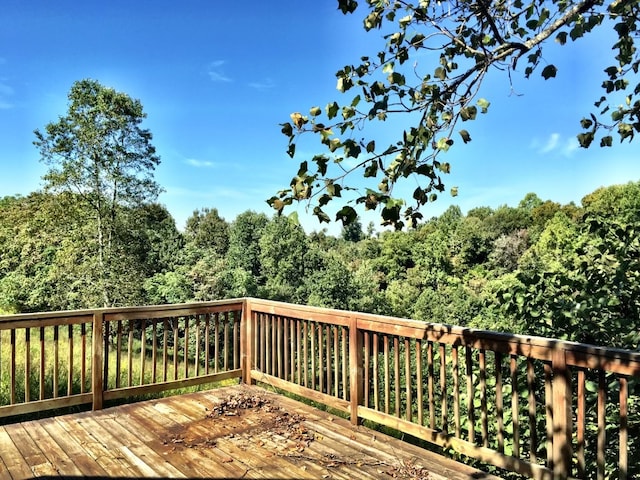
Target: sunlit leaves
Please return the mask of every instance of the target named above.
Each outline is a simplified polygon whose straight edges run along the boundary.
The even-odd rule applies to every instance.
[[[455,146],[453,136],[464,144],[472,140],[471,123],[489,111],[490,101],[482,96],[482,85],[486,75],[503,72],[511,81],[517,73],[528,78],[535,72],[547,80],[561,74],[556,65],[548,64],[543,49],[550,41],[562,46],[587,34],[615,15],[614,60],[609,63],[602,86],[606,94],[595,105],[600,110],[579,122],[583,130],[578,139],[580,146],[589,147],[596,138],[601,146],[611,146],[615,136],[630,141],[640,129],[640,83],[630,92],[630,74],[640,71],[640,59],[634,44],[637,14],[623,2],[602,4],[589,0],[544,2],[537,0],[527,3],[517,0],[510,3],[484,1],[481,9],[475,1],[444,4],[424,1],[412,6],[404,2],[372,1],[362,4],[364,30],[381,30],[383,38],[376,53],[368,52],[352,64],[343,66],[336,74],[338,92],[354,91],[353,100],[330,101],[324,109],[311,107],[308,117],[293,113],[290,123],[281,124],[282,132],[289,140],[287,152],[293,157],[298,138],[305,133],[315,133],[328,154],[320,163],[314,158],[317,168],[315,173],[310,163],[308,176],[316,183],[301,178],[277,197],[281,201],[300,198],[326,206],[338,196],[326,192],[326,186],[339,183],[350,189],[350,178],[359,174],[365,182],[357,188],[368,192],[355,199],[355,208],[379,209],[384,224],[399,228],[420,218],[419,209],[445,191],[442,176],[449,172],[449,163],[439,159]],[[369,126],[403,114],[409,120],[385,149],[376,145],[377,135]],[[418,183],[410,202],[391,200],[395,185],[405,179]],[[356,1],[339,0],[338,7],[344,14],[356,11]],[[621,108],[609,104],[608,94],[622,93],[625,103]],[[457,122],[467,122],[464,129],[456,129]],[[610,125],[601,120],[603,114],[610,118]],[[339,219],[348,221],[352,216],[343,214]],[[602,128],[608,131],[601,138],[598,134]],[[390,122],[390,128],[401,123]],[[343,198],[345,204],[354,200]]]

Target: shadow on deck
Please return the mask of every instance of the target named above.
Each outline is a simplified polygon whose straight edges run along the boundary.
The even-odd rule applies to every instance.
[[[347,421],[293,400],[256,387],[239,385],[202,392],[131,404],[100,410],[0,426],[0,479],[55,478],[183,478],[240,479],[249,478],[272,479],[378,479],[383,478],[410,479],[497,479],[492,476],[402,441],[360,426],[353,426]]]

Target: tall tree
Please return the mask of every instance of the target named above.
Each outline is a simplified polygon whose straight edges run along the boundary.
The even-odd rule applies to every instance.
[[[387,43],[376,52],[367,52],[354,63],[337,70],[337,90],[350,95],[345,100],[329,102],[324,109],[316,105],[306,113],[293,112],[290,120],[282,124],[282,133],[289,139],[288,154],[294,158],[299,137],[307,133],[315,134],[327,152],[302,161],[289,187],[268,200],[278,212],[295,200],[315,203],[314,213],[320,221],[331,221],[324,207],[335,198],[343,202],[335,217],[346,223],[354,222],[358,215],[348,199],[340,200],[344,191],[353,186],[345,177],[358,172],[369,182],[356,199],[356,208],[373,209],[380,207],[383,222],[401,229],[406,222],[414,224],[422,218],[419,208],[446,190],[442,177],[450,171],[450,164],[440,160],[440,154],[450,149],[455,142],[470,143],[472,134],[458,124],[472,121],[489,110],[490,100],[481,96],[481,87],[488,75],[504,75],[511,79],[518,75],[529,77],[536,73],[547,79],[555,77],[559,68],[545,61],[544,53],[549,43],[564,45],[594,31],[611,30],[613,36],[609,66],[595,83],[603,85],[602,98],[594,98],[596,110],[586,114],[577,126],[579,144],[587,149],[597,138],[601,147],[612,146],[614,137],[630,141],[640,129],[640,86],[637,75],[640,64],[640,53],[635,46],[640,8],[637,0],[540,0],[435,2],[431,1],[337,0],[342,13],[362,12],[365,31],[382,30]],[[398,116],[399,131],[396,143],[381,145],[367,128],[371,124]],[[407,176],[418,185],[409,199],[407,195],[394,196],[393,186]]]
[[[119,239],[118,234],[126,230],[126,207],[133,208],[155,200],[161,190],[153,177],[153,171],[160,161],[151,142],[152,136],[149,130],[141,128],[141,124],[146,115],[139,100],[133,99],[126,94],[104,86],[95,80],[85,79],[74,83],[68,96],[69,104],[67,114],[56,121],[46,125],[44,131],[36,130],[34,143],[40,152],[42,162],[49,167],[44,177],[45,189],[52,192],[74,192],[85,206],[91,217],[87,219],[94,225],[97,265],[97,278],[104,306],[113,305],[112,291],[119,280],[114,270],[120,263],[116,261],[126,247]]]

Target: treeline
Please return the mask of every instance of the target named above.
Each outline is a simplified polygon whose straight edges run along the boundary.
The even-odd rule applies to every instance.
[[[321,231],[308,234],[290,218],[245,211],[230,223],[220,217],[216,209],[199,209],[189,218],[184,232],[179,232],[169,212],[159,204],[120,208],[107,239],[96,239],[95,218],[72,194],[39,194],[0,198],[0,310],[5,313],[101,307],[105,300],[99,284],[108,286],[110,305],[160,304],[248,296],[398,316],[457,325],[546,336],[635,349],[640,345],[640,182],[598,189],[583,199],[580,205],[564,205],[529,194],[515,207],[478,207],[464,214],[455,206],[413,230],[375,234],[356,222],[343,229],[340,239]],[[110,245],[110,256],[101,258],[99,243]]]

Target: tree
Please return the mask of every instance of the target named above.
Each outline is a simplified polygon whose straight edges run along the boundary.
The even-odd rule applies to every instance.
[[[204,208],[201,210],[195,210],[192,215],[187,219],[185,231],[185,236],[188,242],[192,243],[196,247],[202,249],[210,249],[220,256],[224,256],[229,248],[229,225],[219,214],[217,209]]]
[[[86,220],[94,227],[95,253],[97,261],[96,281],[101,292],[103,306],[113,305],[113,291],[117,289],[119,275],[115,270],[122,263],[116,260],[128,246],[120,240],[119,234],[127,231],[127,211],[156,199],[161,187],[153,180],[153,171],[160,161],[151,142],[152,134],[139,126],[146,116],[140,102],[125,94],[106,87],[94,80],[85,79],[74,83],[68,96],[69,102],[68,112],[57,121],[47,124],[43,132],[36,130],[34,143],[40,152],[42,162],[50,167],[44,177],[46,191],[53,192],[73,192],[84,206],[89,216]]]
[[[612,146],[614,134],[621,140],[631,140],[640,129],[640,86],[635,75],[640,67],[640,55],[634,45],[640,8],[635,0],[540,0],[504,2],[449,2],[370,0],[361,8],[356,0],[338,0],[339,9],[345,14],[364,11],[364,29],[385,31],[386,46],[376,53],[362,56],[358,62],[343,67],[337,73],[337,88],[341,93],[356,92],[345,101],[328,103],[324,109],[314,105],[307,115],[297,112],[291,113],[291,120],[282,124],[282,132],[288,139],[288,154],[294,158],[299,138],[308,133],[315,134],[328,152],[303,160],[289,186],[267,201],[279,212],[295,200],[316,203],[313,212],[321,222],[331,221],[324,207],[352,187],[344,178],[357,171],[371,182],[355,199],[356,207],[368,210],[381,207],[382,223],[402,228],[406,222],[415,225],[422,217],[420,207],[435,200],[445,188],[442,176],[450,172],[450,164],[440,160],[440,154],[450,149],[456,141],[471,142],[471,133],[458,125],[473,120],[489,111],[490,101],[480,96],[480,89],[489,73],[499,72],[511,79],[523,69],[525,78],[539,72],[545,80],[555,77],[559,68],[544,61],[543,50],[551,42],[563,45],[597,30],[612,28],[615,36],[611,66],[605,69],[602,97],[595,102],[596,110],[581,120],[580,146],[588,148],[598,136],[601,146]],[[393,117],[404,117],[407,126],[400,129],[396,143],[380,145],[373,136],[361,139],[369,125]],[[410,199],[393,196],[394,184],[410,176],[417,185]],[[357,211],[345,202],[334,217],[346,224],[357,220]],[[410,61],[420,56],[421,62]]]

